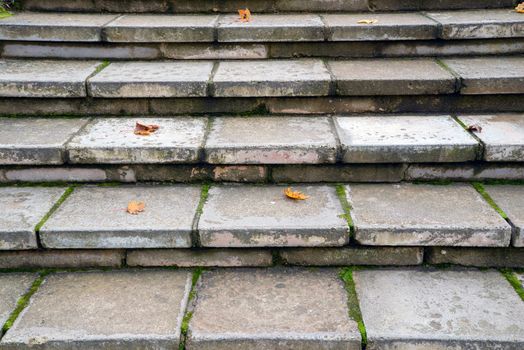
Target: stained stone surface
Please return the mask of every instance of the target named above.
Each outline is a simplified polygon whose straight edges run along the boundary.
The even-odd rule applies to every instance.
[[[511,227],[482,197],[470,184],[437,185],[399,184],[355,184],[347,187],[348,199],[352,207],[351,214],[355,228],[355,237],[358,242],[365,245],[398,246],[448,246],[501,247],[509,245],[511,237]]]
[[[329,66],[336,82],[337,92],[340,95],[423,95],[448,94],[455,92],[456,78],[431,59],[356,59],[354,60],[330,61]]]
[[[440,349],[444,350],[465,349],[490,350],[495,349],[517,350],[524,348],[524,304],[512,287],[498,271],[458,270],[429,270],[362,270],[354,272],[353,276],[368,337],[368,349]]]
[[[179,117],[175,118],[106,118],[94,119],[80,134],[76,136],[68,143],[67,148],[70,162],[95,164],[100,163],[118,164],[149,163],[192,163],[197,162],[203,145],[207,122],[207,118],[188,118]],[[133,134],[136,122],[150,125],[154,124],[160,127],[157,131],[147,136]]]
[[[13,250],[34,249],[38,248],[35,230],[36,225],[40,222],[58,200],[65,191],[65,188],[59,187],[51,187],[47,188],[35,187],[4,187],[0,189],[0,250]]]
[[[232,117],[226,118],[218,117],[213,120],[211,128],[206,144],[206,161],[210,163],[235,164],[296,164],[319,163],[332,163],[336,162],[337,142],[328,117],[278,117]]]
[[[336,117],[335,122],[342,146],[342,158],[344,162],[353,163],[434,162],[458,162],[475,160],[479,149],[479,143],[449,116],[383,116],[355,117]]]
[[[24,269],[47,268],[92,268],[96,267],[101,268],[117,268],[122,267],[125,256],[124,250],[118,250],[114,249],[106,250],[91,250],[87,249],[63,250],[43,250],[28,250],[6,251],[0,252],[0,269]]]
[[[0,324],[2,327],[16,307],[18,300],[28,291],[36,277],[36,275],[31,273],[2,273],[0,276]],[[2,333],[0,330],[0,336]]]
[[[235,97],[294,96],[323,96],[328,95],[331,78],[327,68],[321,60],[305,59],[307,60],[272,60],[240,61],[228,61],[220,62],[213,78],[213,95],[217,97]]]
[[[484,151],[483,156],[485,160],[489,161],[520,162],[524,161],[524,114],[496,114],[494,115],[476,115],[464,116],[460,115],[459,118],[466,126],[474,125],[478,125],[482,128],[482,132],[474,132],[484,145]]]
[[[65,249],[116,248],[162,248],[191,247],[192,224],[200,197],[200,188],[196,186],[176,185],[178,186],[127,186],[105,187],[87,186],[76,189],[71,195],[49,219],[41,229],[40,234],[42,245],[47,248]],[[145,211],[133,216],[126,211],[129,201],[145,202]]]
[[[60,273],[49,275],[36,293],[32,296],[30,304],[20,315],[13,326],[0,342],[0,348],[9,350],[23,348],[46,349],[173,349],[178,348],[180,339],[180,329],[191,285],[191,272],[182,270],[144,271],[133,270],[123,271]]]
[[[513,267],[520,268],[524,267],[524,249],[512,247],[494,248],[475,248],[453,247],[428,247],[425,251],[424,258],[425,262],[431,264],[450,264],[463,266],[486,267],[497,267],[504,268]]]
[[[0,60],[0,97],[62,97],[66,98],[75,97],[86,97],[86,92],[85,81],[90,74],[92,74],[101,62],[89,61],[45,60]]]
[[[0,165],[19,165],[60,164],[64,163],[65,157],[65,144],[88,120],[78,118],[72,119],[50,118],[46,119],[30,118],[0,118]]]
[[[360,349],[360,336],[356,322],[348,317],[347,296],[342,282],[338,277],[339,270],[323,269],[313,271],[302,269],[281,268],[277,269],[247,269],[204,271],[197,292],[198,297],[194,313],[189,326],[187,349],[213,349],[217,350],[234,349],[298,349],[353,350]]]
[[[126,97],[202,97],[207,95],[207,85],[213,66],[213,62],[203,61],[155,61],[153,62],[114,62],[93,77],[89,78],[88,85],[89,95],[95,97],[119,98]]]
[[[198,228],[201,244],[205,247],[251,247],[274,246],[338,246],[346,244],[349,238],[347,222],[339,215],[344,213],[334,188],[329,186],[297,186],[292,188],[311,196],[306,200],[293,200],[286,197],[283,192],[286,187],[282,186],[266,186],[245,185],[241,186],[221,186],[211,187],[208,198],[199,221]]]
[[[514,228],[513,241],[513,245],[517,247],[524,247],[524,185],[485,185],[486,191],[495,202],[504,212],[508,217]]]

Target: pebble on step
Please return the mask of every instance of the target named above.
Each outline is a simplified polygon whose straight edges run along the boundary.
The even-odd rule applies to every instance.
[[[524,185],[485,185],[485,189],[489,195],[508,217],[514,229],[513,240],[513,246],[518,247],[524,247]]]
[[[3,326],[17,306],[18,301],[30,288],[37,275],[32,273],[0,273],[0,325]],[[0,336],[2,335],[2,331],[0,329]]]

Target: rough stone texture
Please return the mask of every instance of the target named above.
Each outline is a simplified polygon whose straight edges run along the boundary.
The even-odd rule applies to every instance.
[[[335,122],[342,147],[342,161],[349,163],[383,163],[406,162],[458,162],[475,160],[479,151],[479,143],[471,136],[455,121],[449,116],[379,116],[375,115],[363,117],[336,117]]]
[[[0,170],[3,174],[4,178],[0,178],[0,182],[80,182],[97,182],[109,180],[104,169],[94,168],[78,168],[58,167],[54,168],[48,167],[29,167],[31,168],[19,169],[12,169]]]
[[[268,171],[266,167],[260,166],[244,166],[246,165],[232,166],[228,165],[222,166],[209,166],[201,164],[199,165],[135,165],[128,170],[133,173],[137,181],[167,181],[184,182],[197,181],[195,182],[210,181],[241,182],[263,182],[267,181],[268,175]]]
[[[278,117],[234,117],[228,118],[218,117],[213,120],[205,148],[207,162],[214,164],[301,164],[336,163],[337,141],[329,119],[322,117]]]
[[[207,122],[207,118],[101,118],[94,120],[79,134],[72,139],[67,145],[68,156],[71,163],[97,164],[102,163],[116,164],[151,163],[194,163],[198,161],[203,145]],[[133,134],[136,122],[147,124],[154,124],[160,127],[157,131],[147,136]]]
[[[115,12],[119,13],[126,12],[164,12],[168,11],[168,0],[127,0],[123,2],[120,0],[39,0],[23,0],[20,5],[26,10],[45,11],[67,11],[102,12]]]
[[[405,175],[405,180],[493,180],[520,180],[524,178],[524,164],[518,163],[492,163],[481,162],[477,163],[437,164],[412,164],[408,166]]]
[[[4,325],[7,320],[16,307],[19,299],[21,297],[28,291],[36,277],[36,274],[24,273],[2,273],[0,276],[0,325]],[[2,335],[2,331],[0,328],[0,336]]]
[[[368,7],[367,0],[354,0],[350,1],[342,0],[310,0],[305,4],[303,0],[276,0],[276,9],[279,11],[301,11],[305,12],[312,11],[324,12],[351,11],[368,11]]]
[[[214,41],[214,29],[218,16],[214,15],[125,15],[105,26],[104,33],[107,41],[112,42],[210,42]]]
[[[420,265],[423,261],[423,249],[416,247],[375,247],[371,248],[365,247],[345,247],[341,248],[292,248],[279,251],[279,256],[286,264],[293,265],[316,266],[337,266],[360,265]]]
[[[55,98],[62,97],[66,98],[79,97],[86,97],[86,92],[85,79],[95,71],[100,62],[88,61],[41,60],[0,60],[0,96],[5,97],[51,97]]]
[[[116,268],[121,267],[125,257],[125,252],[122,250],[29,250],[11,251],[0,252],[0,269],[14,269],[37,268],[81,268],[104,267],[111,267]]]
[[[128,266],[156,266],[199,267],[246,267],[269,266],[273,265],[271,250],[231,249],[202,249],[198,250],[178,249],[149,249],[147,250],[136,250],[128,251],[126,262]]]
[[[397,182],[402,181],[406,167],[404,164],[364,164],[338,165],[324,165],[320,166],[312,165],[305,165],[275,166],[271,167],[271,179],[276,182],[291,183],[301,182],[305,183],[314,182]]]
[[[504,212],[508,217],[514,229],[512,244],[517,247],[524,247],[524,185],[498,185],[490,186],[486,185],[485,188],[487,192],[495,202]]]
[[[460,116],[459,118],[465,125],[478,125],[482,127],[482,132],[474,132],[477,137],[481,140],[484,146],[484,152],[483,156],[486,161],[499,161],[520,162],[524,161],[524,114],[497,114],[495,115],[484,115]]]
[[[189,327],[187,349],[306,349],[355,350],[360,348],[360,335],[356,323],[348,317],[347,296],[342,282],[338,277],[338,270],[322,270],[312,271],[300,269],[245,269],[241,270],[204,271],[198,290],[198,299]]]
[[[474,39],[489,38],[524,37],[524,21],[520,15],[512,8],[505,9],[466,11],[459,11],[431,12],[426,15],[440,23],[439,37],[446,39]]]
[[[289,199],[283,193],[285,186],[262,186],[244,185],[242,186],[220,186],[211,188],[198,225],[198,229],[201,243],[205,247],[251,247],[274,246],[338,246],[346,244],[349,239],[348,227],[346,221],[339,216],[344,213],[334,188],[326,186],[297,186],[293,188],[310,196],[309,199],[300,201]]]
[[[260,60],[258,61],[230,61],[220,62],[212,82],[213,95],[217,97],[252,97],[275,96],[328,96],[331,77],[324,63],[319,60],[295,60],[291,61],[281,60],[266,61]]]
[[[316,41],[324,41],[324,25],[321,19],[318,15],[308,14],[270,14],[254,15],[249,22],[241,22],[238,15],[223,15],[218,22],[217,32],[219,42],[277,42]]]
[[[471,9],[498,8],[514,6],[514,0],[478,0],[473,2],[468,0],[368,0],[370,10],[391,11],[396,11],[401,10],[405,11],[422,10]]]
[[[30,304],[22,313],[0,343],[0,347],[7,350],[31,347],[33,349],[171,349],[178,348],[180,339],[180,329],[191,285],[191,275],[189,271],[175,271],[171,270],[157,271],[134,271],[60,273],[50,275],[32,298]]]
[[[37,41],[76,42],[95,42],[101,40],[101,31],[103,26],[117,17],[116,15],[89,14],[55,13],[39,13],[21,12],[0,21],[0,40]]]
[[[267,45],[261,44],[242,43],[236,44],[217,44],[219,43],[207,44],[192,43],[186,44],[170,44],[169,43],[161,45],[161,51],[165,58],[178,59],[213,59],[217,60],[240,59],[264,59],[269,57],[269,50]]]
[[[65,144],[87,121],[87,119],[66,119],[54,118],[44,119],[26,118],[22,119],[16,118],[0,118],[0,165],[19,165],[60,164],[64,163]]]
[[[335,41],[354,41],[397,40],[420,40],[435,39],[437,35],[437,23],[418,13],[381,13],[365,14],[327,14],[322,16],[326,24],[328,32],[328,40]],[[359,21],[364,19],[376,19],[378,23],[370,24],[360,24]]]
[[[504,277],[497,271],[457,270],[361,270],[353,274],[360,303],[360,307],[367,332],[368,342],[367,348],[371,350],[382,349],[443,349],[473,349],[484,350],[499,349],[516,350],[524,347],[524,320],[521,316],[524,312],[524,304]]]
[[[456,78],[431,59],[371,59],[368,60],[329,61],[329,65],[334,77],[339,95],[422,95],[449,94],[456,91]]]
[[[498,267],[502,268],[507,267],[524,267],[524,249],[508,247],[504,248],[465,248],[443,247],[427,247],[425,253],[425,261],[430,264],[453,264],[465,266],[486,267]]]
[[[64,192],[65,188],[56,187],[52,188],[24,187],[4,187],[0,189],[0,250],[12,250],[33,249],[37,248],[37,240],[35,230],[36,225],[40,222],[58,200]]]
[[[508,57],[500,56],[496,57],[442,59],[443,63],[461,77],[462,85],[460,91],[461,94],[518,94],[524,93],[524,57]]]
[[[448,186],[404,184],[396,185],[380,184],[352,185],[347,187],[348,199],[352,207],[351,214],[355,228],[355,238],[359,243],[367,245],[396,246],[471,246],[480,247],[484,246],[497,247],[508,246],[511,238],[511,228],[471,185],[465,184],[446,185]]]
[[[164,248],[191,247],[192,224],[200,196],[200,188],[196,186],[129,186],[103,187],[89,186],[78,188],[71,195],[49,219],[41,229],[40,234],[42,245],[46,248],[68,249],[125,248]],[[132,215],[126,212],[128,203],[133,200],[145,202],[145,211],[136,215]]]
[[[207,85],[213,66],[212,62],[155,61],[157,62],[120,62],[112,63],[96,75],[88,80],[89,95],[95,97],[121,98],[126,97],[194,97],[207,95]]]

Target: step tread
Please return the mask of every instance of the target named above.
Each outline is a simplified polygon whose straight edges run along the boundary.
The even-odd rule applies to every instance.
[[[32,283],[36,276],[34,273],[10,273],[8,274],[0,274],[0,299],[3,303],[0,303],[0,325],[4,325],[17,305],[18,300],[28,291],[32,284]]]

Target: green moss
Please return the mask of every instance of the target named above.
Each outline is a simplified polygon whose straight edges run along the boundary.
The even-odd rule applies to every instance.
[[[97,66],[95,70],[90,76],[91,77],[97,74],[107,67],[108,66],[109,66],[111,62],[108,60],[103,60],[101,64]]]
[[[202,214],[203,210],[203,208],[207,200],[209,192],[211,185],[208,183],[204,183],[202,186],[201,192],[200,199],[197,209],[197,214],[200,215]]]
[[[505,219],[507,220],[508,218],[507,214],[501,209],[486,191],[482,183],[477,182],[473,182],[475,183],[472,183],[473,187],[477,190],[488,203],[492,207]]]
[[[12,13],[1,7],[0,8],[0,20],[6,18],[11,17],[12,15]]]
[[[186,312],[183,318],[181,328],[181,338],[179,346],[179,350],[184,350],[185,348],[187,333],[189,328],[189,324],[193,315],[193,311],[186,310]],[[196,296],[196,285],[201,275],[204,270],[201,266],[193,270],[191,292],[190,290],[188,301],[188,306],[193,301]]]
[[[49,218],[60,206],[72,193],[74,190],[74,186],[68,187],[58,200],[42,219],[40,221],[36,226],[35,228],[35,232],[39,232],[41,228]]]
[[[345,188],[342,184],[337,184],[336,187],[336,192],[342,207],[345,213],[338,216],[344,219],[345,219],[348,225],[349,230],[350,238],[354,237],[354,224],[350,213],[352,208],[350,204],[347,199],[347,196]]]
[[[524,301],[524,289],[520,281],[517,277],[514,271],[508,269],[504,269],[500,271],[512,286],[523,301]]]
[[[367,334],[364,322],[362,316],[359,302],[353,277],[353,272],[359,268],[356,267],[349,267],[342,269],[339,276],[344,282],[348,297],[348,301],[349,315],[355,322],[356,320],[361,336],[363,349],[367,344]]]

